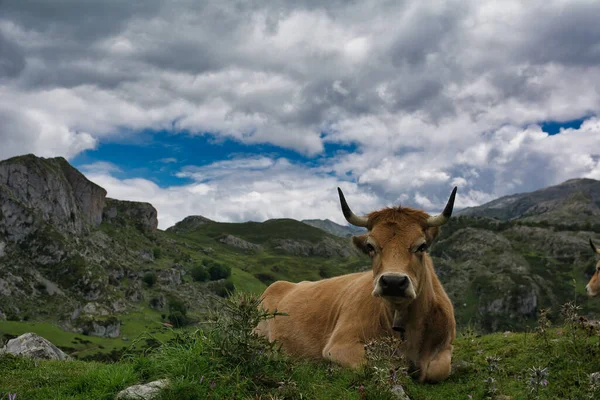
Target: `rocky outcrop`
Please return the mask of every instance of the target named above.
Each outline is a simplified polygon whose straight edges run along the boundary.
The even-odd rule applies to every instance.
[[[39,228],[41,221],[47,222],[63,233],[81,234],[90,226],[98,226],[102,221],[102,213],[105,203],[106,191],[86,178],[62,157],[48,159],[27,155],[13,158],[0,162],[0,196],[2,216],[0,228],[8,239],[18,241]]]
[[[256,251],[262,250],[263,246],[256,244],[254,244],[239,238],[232,235],[225,235],[219,239],[219,242],[234,247],[245,250]]]
[[[145,384],[132,386],[118,393],[116,397],[117,400],[149,400],[157,398],[159,395],[161,390],[165,388],[169,385],[169,379],[161,379],[163,380],[158,380]]]
[[[103,216],[106,222],[111,223],[130,224],[136,227],[142,231],[155,232],[158,226],[157,211],[150,203],[125,201],[108,198],[106,200],[106,208],[104,209]]]
[[[121,322],[113,316],[103,320],[98,320],[90,317],[80,316],[77,324],[83,334],[93,336],[112,338],[116,338],[120,336],[120,328]]]
[[[349,243],[344,245],[328,237],[324,237],[321,241],[314,243],[303,240],[277,239],[273,241],[275,245],[274,249],[292,255],[306,257],[314,256],[319,257],[347,257],[357,255],[356,251]]]
[[[1,353],[6,353],[18,356],[22,356],[34,359],[63,360],[68,359],[68,356],[60,349],[44,338],[33,333],[26,333],[16,338],[9,340],[7,344],[0,352]]]
[[[160,284],[168,286],[176,286],[181,285],[182,282],[181,271],[175,268],[169,268],[169,269],[158,271],[158,280]]]

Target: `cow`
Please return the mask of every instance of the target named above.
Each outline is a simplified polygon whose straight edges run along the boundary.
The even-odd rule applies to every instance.
[[[597,297],[600,292],[600,276],[599,278],[600,270],[600,262],[599,260],[596,266],[594,273],[588,284],[586,285],[586,289],[588,296],[593,297]],[[600,250],[594,244],[590,237],[589,242],[592,249],[595,253],[600,254]]]
[[[456,329],[453,306],[435,272],[428,250],[443,224],[451,217],[457,189],[455,186],[441,215],[432,216],[421,210],[405,207],[384,208],[364,216],[357,216],[351,211],[341,190],[338,190],[342,211],[347,221],[356,226],[368,228],[367,234],[351,237],[353,245],[371,258],[371,271],[353,273],[313,282],[305,281],[298,283],[279,281],[272,283],[262,294],[262,307],[268,311],[288,314],[263,321],[255,328],[255,332],[277,342],[286,353],[293,357],[327,360],[351,368],[359,368],[365,364],[365,344],[390,334],[402,339],[401,351],[409,362],[411,375],[421,382],[439,382],[448,378],[451,371],[451,361]]]

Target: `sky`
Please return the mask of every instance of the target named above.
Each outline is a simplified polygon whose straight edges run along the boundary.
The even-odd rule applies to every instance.
[[[432,213],[440,212],[454,186],[458,186],[456,208],[475,206],[507,194],[531,191],[573,178],[600,178],[600,23],[600,2],[593,0],[496,1],[478,0],[442,1],[262,0],[102,0],[0,0],[0,160],[29,152],[44,157],[64,156],[90,179],[105,188],[111,198],[151,202],[159,212],[159,228],[165,229],[189,215],[201,215],[220,221],[262,221],[272,218],[326,218],[344,224],[335,187],[342,187],[354,212],[365,213],[381,207],[400,204],[420,208]]]

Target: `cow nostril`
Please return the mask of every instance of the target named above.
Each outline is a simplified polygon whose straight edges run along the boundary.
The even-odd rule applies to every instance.
[[[385,276],[381,276],[380,280],[380,284],[382,288],[387,288],[388,284],[388,283]]]

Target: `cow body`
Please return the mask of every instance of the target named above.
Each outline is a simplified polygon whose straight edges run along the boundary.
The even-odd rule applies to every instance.
[[[345,216],[350,222],[370,229],[368,234],[352,237],[353,244],[372,258],[372,271],[348,274],[315,282],[294,283],[279,281],[269,286],[263,294],[262,308],[287,314],[260,323],[255,331],[282,345],[283,350],[292,356],[318,359],[322,358],[353,368],[361,366],[365,361],[364,345],[370,341],[388,335],[399,335],[398,331],[404,332],[403,352],[417,372],[420,381],[438,382],[450,376],[452,343],[455,338],[455,322],[452,304],[437,277],[426,249],[438,232],[438,227],[449,218],[454,200],[455,189],[443,216],[432,217],[421,211],[408,208],[391,208],[372,213],[367,217],[358,217],[350,211],[340,190],[340,196]]]
[[[600,293],[600,261],[598,261],[593,274],[589,282],[586,286],[586,291],[589,297],[597,297]],[[589,243],[592,249],[596,254],[600,255],[600,249],[596,247],[590,238]]]

